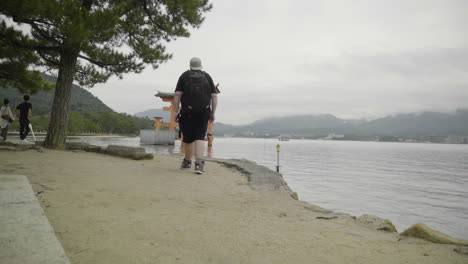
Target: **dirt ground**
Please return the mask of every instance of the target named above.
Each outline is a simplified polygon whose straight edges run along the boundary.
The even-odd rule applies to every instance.
[[[304,202],[294,200],[286,192],[265,192],[253,191],[248,184],[246,175],[213,162],[206,163],[206,174],[200,175],[179,169],[180,159],[168,156],[156,156],[154,160],[138,161],[92,153],[45,150],[41,153],[35,150],[22,151],[0,151],[0,174],[27,175],[47,216],[72,263],[110,263],[114,264],[145,263],[425,263],[468,263],[468,256],[454,252],[455,246],[435,244],[380,231],[376,231],[359,225],[349,215],[331,219],[317,219],[322,213],[313,210]]]

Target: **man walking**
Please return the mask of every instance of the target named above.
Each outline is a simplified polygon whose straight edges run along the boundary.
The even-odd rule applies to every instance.
[[[31,118],[32,118],[32,105],[33,104],[29,103],[30,97],[29,95],[24,95],[23,100],[24,98],[24,102],[18,105],[16,108],[17,116],[19,111],[20,134],[20,139],[24,141],[28,134],[30,130],[29,126]]]
[[[183,135],[183,142],[185,145],[185,157],[182,162],[181,169],[190,169],[192,164],[192,157],[195,153],[195,172],[201,175],[204,171],[204,163],[203,159],[204,149],[204,140],[207,130],[208,122],[214,122],[215,118],[215,113],[217,106],[217,95],[218,91],[210,75],[202,70],[201,60],[198,58],[192,58],[190,61],[190,69],[182,74],[179,78],[175,91],[174,101],[176,116],[176,121],[178,121]],[[183,105],[178,115],[179,106],[179,101]]]

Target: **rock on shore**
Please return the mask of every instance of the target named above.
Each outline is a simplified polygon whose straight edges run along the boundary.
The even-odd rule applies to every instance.
[[[390,220],[381,218],[373,215],[365,214],[360,216],[357,219],[358,223],[372,228],[376,230],[378,230],[396,233],[398,231]]]
[[[468,240],[454,238],[448,235],[433,229],[426,225],[421,223],[419,223],[410,227],[400,234],[403,236],[406,236],[419,238],[436,243],[445,244],[451,244],[468,246]]]

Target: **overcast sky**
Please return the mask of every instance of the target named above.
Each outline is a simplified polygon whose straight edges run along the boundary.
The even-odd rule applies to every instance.
[[[245,124],[261,118],[286,115],[330,113],[342,118],[375,118],[390,114],[428,110],[449,111],[468,106],[468,1],[461,0],[285,0],[215,0],[213,10],[206,15],[206,20],[200,29],[193,30],[190,38],[179,39],[169,45],[168,50],[174,55],[173,59],[156,70],[149,67],[142,73],[125,75],[123,80],[113,78],[106,83],[95,86],[90,91],[117,112],[134,113],[166,105],[153,95],[160,91],[173,91],[180,74],[188,68],[190,57],[200,57],[204,68],[220,86],[219,105],[216,121],[233,124]]]

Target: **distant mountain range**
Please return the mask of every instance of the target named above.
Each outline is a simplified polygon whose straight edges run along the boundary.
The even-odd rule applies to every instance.
[[[240,125],[238,126],[220,123],[216,123],[214,127],[214,135],[257,136],[274,136],[285,135],[318,138],[333,134],[341,135],[345,137],[369,137],[376,136],[399,137],[408,138],[430,136],[447,136],[451,135],[468,136],[468,109],[459,109],[452,113],[447,113],[429,112],[402,114],[394,115],[369,121],[365,120],[351,120],[341,119],[329,114],[321,115],[304,115],[281,117],[270,118],[259,120],[247,125]]]
[[[162,107],[161,109],[151,109],[141,112],[140,112],[133,114],[137,117],[140,117],[145,118],[145,117],[149,118],[153,120],[154,117],[162,117],[163,119],[163,121],[167,122],[168,119],[169,121],[170,114],[171,113],[167,111],[163,111]]]

